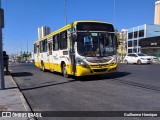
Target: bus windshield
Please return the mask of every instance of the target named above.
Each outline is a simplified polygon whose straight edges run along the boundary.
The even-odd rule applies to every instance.
[[[77,48],[78,54],[80,54],[82,56],[91,57],[95,57],[97,56],[102,57],[106,57],[112,55],[114,55],[116,52],[116,39],[114,33],[95,32],[78,32],[77,43]]]

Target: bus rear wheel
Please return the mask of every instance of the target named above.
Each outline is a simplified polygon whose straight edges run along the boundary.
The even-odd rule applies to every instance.
[[[46,70],[43,62],[41,62],[41,67],[43,68],[41,68],[43,72],[46,72]]]
[[[62,69],[62,73],[65,78],[68,78],[69,76],[67,72],[66,64],[64,63],[63,62]]]

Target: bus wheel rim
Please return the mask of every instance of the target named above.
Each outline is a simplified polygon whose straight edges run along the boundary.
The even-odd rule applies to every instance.
[[[63,68],[63,75],[66,76],[67,74],[66,65],[64,65]]]

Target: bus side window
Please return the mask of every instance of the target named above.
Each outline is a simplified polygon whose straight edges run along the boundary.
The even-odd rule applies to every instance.
[[[52,55],[52,42],[50,42],[49,41],[48,46],[49,55]]]
[[[53,51],[55,51],[59,49],[59,41],[58,36],[60,35],[56,34],[58,35],[53,36]]]
[[[66,49],[67,49],[67,31],[63,31],[65,32],[60,33],[60,48],[61,50]]]
[[[43,51],[43,45],[41,40],[40,42],[40,53],[44,52]]]
[[[40,51],[40,45],[37,45],[37,49],[36,47],[37,51],[37,55],[39,55]]]
[[[43,47],[43,52],[47,52],[47,39],[46,39],[42,41]]]

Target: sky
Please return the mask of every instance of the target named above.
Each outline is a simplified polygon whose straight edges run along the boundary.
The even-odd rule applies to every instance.
[[[22,52],[26,52],[28,47],[28,52],[33,52],[33,44],[38,38],[38,27],[43,26],[41,25],[46,25],[50,27],[52,32],[64,26],[65,25],[64,4],[64,0],[1,0],[1,6],[4,10],[5,22],[5,27],[2,32],[3,36],[3,49],[9,54],[19,54],[22,50]],[[154,14],[155,4],[156,0],[66,0],[66,5],[67,23],[71,23],[76,20],[98,20],[106,22],[112,23],[116,29],[120,32],[124,28],[126,29],[145,24],[154,24]]]

